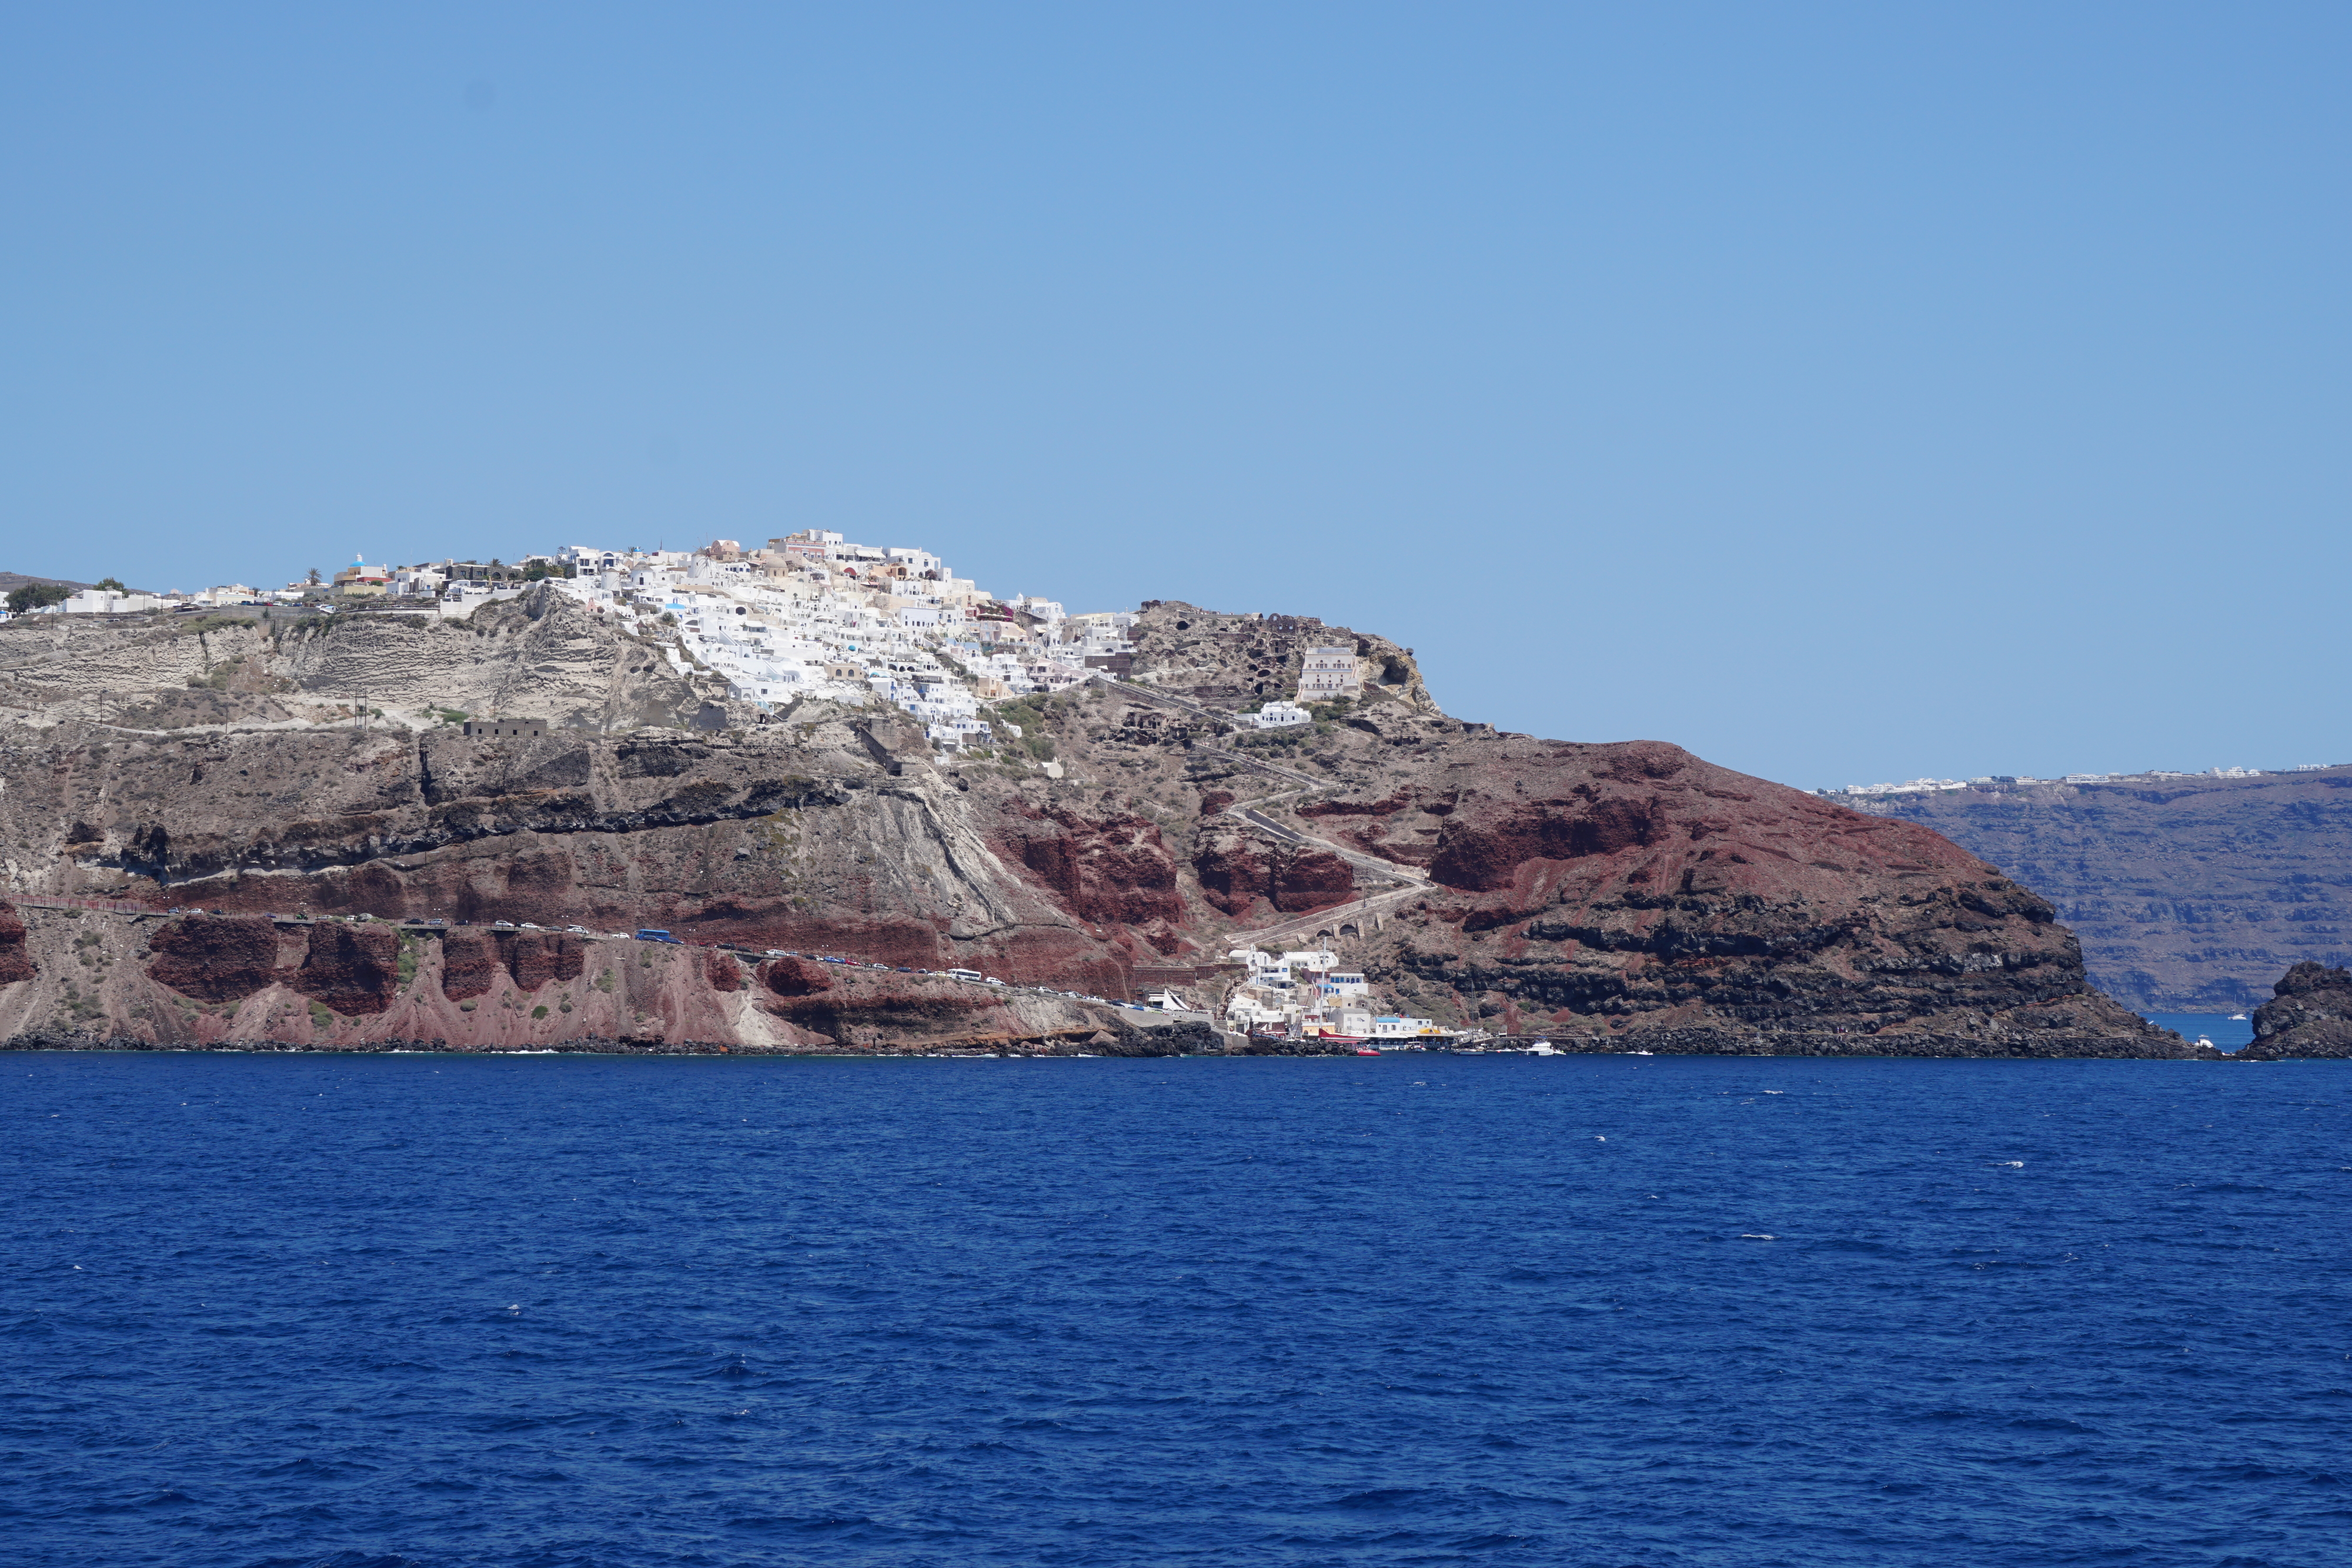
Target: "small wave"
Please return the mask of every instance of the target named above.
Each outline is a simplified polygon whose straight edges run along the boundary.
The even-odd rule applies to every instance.
[[[1336,1500],[1331,1506],[1343,1509],[1384,1511],[1404,1507],[1435,1495],[1424,1489],[1395,1488],[1376,1490],[1349,1494]]]

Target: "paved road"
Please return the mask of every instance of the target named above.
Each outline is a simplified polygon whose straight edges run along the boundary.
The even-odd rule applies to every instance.
[[[1234,932],[1234,936],[1237,943],[1252,945],[1286,940],[1373,915],[1426,893],[1428,883],[1412,883],[1346,905],[1333,906],[1249,931]]]
[[[1230,813],[1289,842],[1305,843],[1308,841],[1306,835],[1272,819],[1255,808],[1230,808]]]

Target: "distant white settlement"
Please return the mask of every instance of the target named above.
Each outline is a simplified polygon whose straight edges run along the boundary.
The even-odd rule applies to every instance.
[[[2145,779],[2246,779],[2278,774],[2320,771],[2336,765],[2309,764],[2269,770],[2218,767],[2203,772],[2154,769],[2135,773],[2072,773],[2049,780],[2030,776],[1983,776],[1965,780],[1923,777],[1907,782],[1891,782],[1819,789],[1814,792],[1827,798],[1900,796],[1951,792],[1973,789],[1990,791],[2019,786],[2105,784]]]
[[[1381,1011],[1362,972],[1342,967],[1337,954],[1321,949],[1286,951],[1277,955],[1256,947],[1236,947],[1226,956],[1247,967],[1247,973],[1235,984],[1226,1001],[1226,1028],[1259,1039],[1362,1044],[1388,1050],[1451,1038],[1433,1019]]]
[[[1034,595],[997,599],[926,549],[856,544],[837,532],[809,528],[751,549],[726,538],[692,550],[610,549],[577,545],[513,563],[446,561],[394,568],[359,559],[332,577],[267,591],[229,583],[195,594],[132,593],[110,583],[24,612],[64,615],[192,612],[285,604],[324,614],[393,608],[462,619],[487,602],[516,597],[541,581],[658,646],[680,674],[695,669],[724,678],[731,698],[772,710],[814,697],[851,704],[890,703],[921,720],[933,743],[952,751],[986,744],[1020,727],[983,716],[988,706],[1129,674],[1136,612],[1066,612],[1063,603]],[[1235,727],[1271,729],[1311,724],[1310,705],[1360,695],[1365,672],[1353,645],[1307,649],[1294,701],[1277,698],[1233,716]]]

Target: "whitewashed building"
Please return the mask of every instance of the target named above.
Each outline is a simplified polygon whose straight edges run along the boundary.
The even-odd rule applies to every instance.
[[[1354,699],[1361,695],[1361,666],[1351,646],[1308,647],[1303,659],[1297,699],[1303,703],[1328,702],[1342,698]]]

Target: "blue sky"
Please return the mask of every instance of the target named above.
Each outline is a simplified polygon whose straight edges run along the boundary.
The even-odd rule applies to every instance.
[[[808,525],[939,549],[986,587],[1103,609],[1155,598],[1320,615],[1414,645],[1440,699],[1459,715],[1570,739],[1670,738],[1725,764],[1807,787],[1895,777],[2352,761],[2345,703],[2347,57],[2352,15],[2340,5],[1975,5],[12,6],[0,15],[0,569],[166,587],[283,580],[338,561],[771,536]]]

